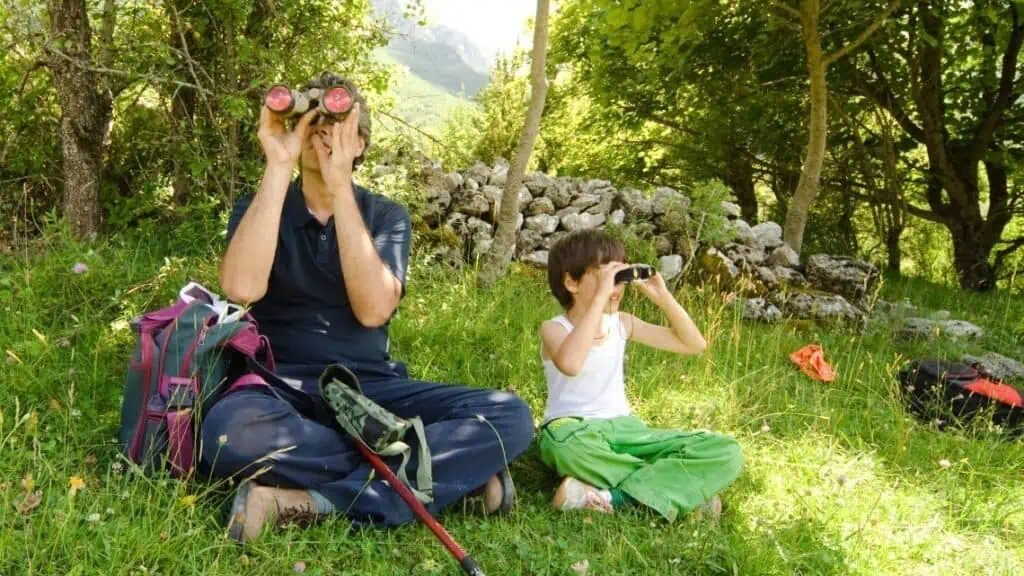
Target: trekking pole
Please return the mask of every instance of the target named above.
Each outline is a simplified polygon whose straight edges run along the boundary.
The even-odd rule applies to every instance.
[[[368,459],[375,471],[381,474],[389,484],[407,504],[421,521],[427,526],[458,561],[465,572],[471,576],[485,576],[483,571],[477,564],[454,540],[445,529],[429,512],[406,485],[392,472],[379,456],[375,453],[359,438],[352,438],[361,453]]]

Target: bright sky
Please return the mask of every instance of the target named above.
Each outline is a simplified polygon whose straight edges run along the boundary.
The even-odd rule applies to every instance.
[[[492,59],[497,52],[509,53],[516,44],[518,37],[520,46],[529,47],[533,41],[526,27],[526,21],[536,14],[536,0],[424,0],[428,22],[442,24],[460,31],[478,46],[487,58]]]

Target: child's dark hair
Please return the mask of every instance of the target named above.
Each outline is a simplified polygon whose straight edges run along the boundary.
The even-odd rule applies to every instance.
[[[567,311],[574,303],[572,293],[566,288],[564,279],[565,273],[578,282],[591,266],[598,266],[614,261],[625,262],[625,248],[623,243],[601,230],[591,229],[571,233],[559,240],[550,251],[548,261],[548,280],[552,293]]]

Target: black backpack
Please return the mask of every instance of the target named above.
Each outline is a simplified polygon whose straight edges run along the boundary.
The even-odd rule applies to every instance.
[[[923,420],[936,423],[941,430],[951,424],[965,424],[980,414],[991,414],[993,423],[1002,427],[1014,437],[1024,432],[1024,395],[1021,391],[966,364],[936,359],[923,359],[909,362],[898,374],[902,395],[911,413]]]

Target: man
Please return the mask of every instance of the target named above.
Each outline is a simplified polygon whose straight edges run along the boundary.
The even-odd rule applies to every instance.
[[[321,88],[342,84],[353,95],[354,109],[339,123],[312,111],[302,116],[292,131],[264,106],[258,135],[267,163],[257,194],[237,201],[228,226],[229,244],[220,268],[221,286],[231,301],[253,303],[252,314],[269,340],[278,365],[272,388],[239,389],[212,407],[203,424],[203,462],[216,477],[256,477],[240,486],[233,504],[229,535],[240,542],[257,537],[266,525],[303,517],[342,512],[361,524],[395,525],[411,521],[415,515],[388,484],[371,476],[371,467],[333,423],[333,415],[319,394],[317,378],[328,364],[343,363],[359,378],[365,395],[401,418],[421,417],[432,456],[433,502],[427,508],[434,513],[471,492],[481,497],[484,513],[508,510],[514,496],[506,464],[526,450],[532,436],[532,417],[526,404],[514,394],[410,380],[404,365],[389,358],[387,326],[402,297],[409,255],[411,225],[407,211],[395,202],[353,184],[352,175],[370,143],[371,119],[363,98],[351,83],[327,73],[309,85]],[[407,477],[416,478],[418,446],[414,440]],[[292,171],[299,161],[301,177],[292,183]]]

